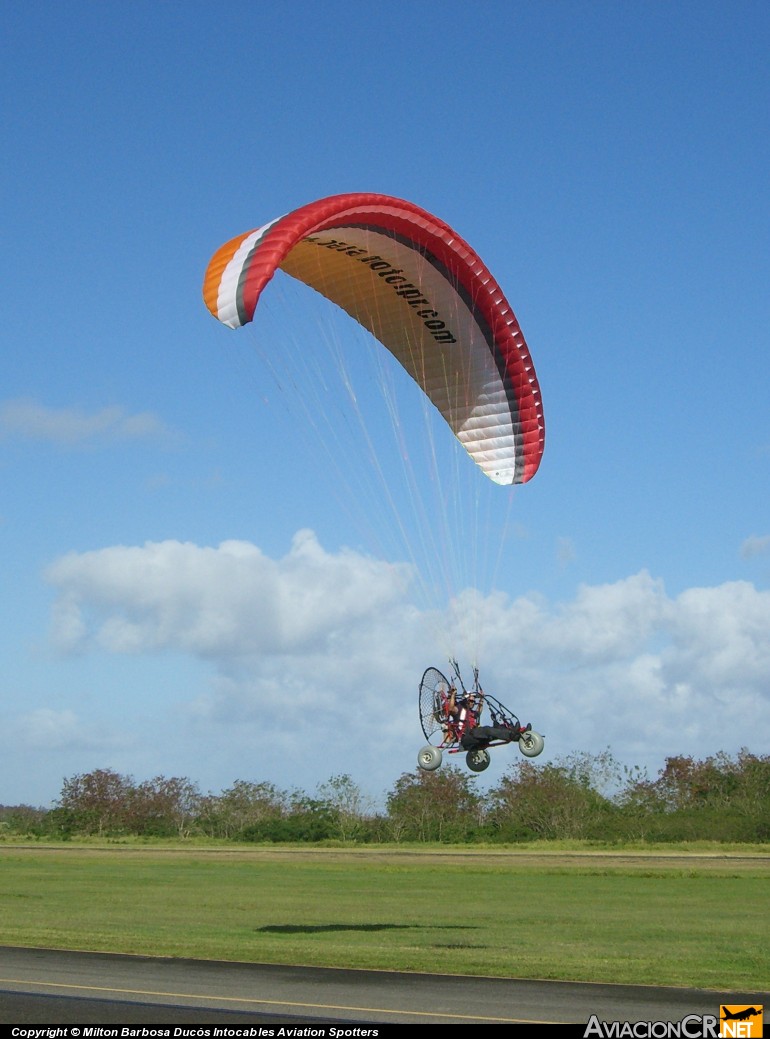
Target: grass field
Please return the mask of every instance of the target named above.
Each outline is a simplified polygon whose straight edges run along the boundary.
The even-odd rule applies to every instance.
[[[733,990],[770,990],[770,960],[766,938],[770,913],[770,853],[599,852],[532,849],[483,850],[391,847],[357,849],[108,845],[0,845],[0,944],[280,963],[681,986]]]

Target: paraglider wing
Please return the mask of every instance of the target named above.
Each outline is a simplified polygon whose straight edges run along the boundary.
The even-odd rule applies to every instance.
[[[224,244],[211,259],[204,281],[204,299],[211,313],[230,328],[251,322],[261,293],[277,268],[302,281],[341,307],[389,349],[436,406],[474,461],[497,484],[525,483],[537,472],[544,446],[544,424],[540,392],[530,355],[517,321],[500,288],[475,252],[448,225],[411,203],[379,194],[345,194],[319,200]]]

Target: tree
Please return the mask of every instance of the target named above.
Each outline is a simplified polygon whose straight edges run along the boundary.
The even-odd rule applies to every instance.
[[[668,757],[655,782],[646,781],[629,790],[628,796],[642,799],[661,810],[668,812],[702,808],[722,808],[742,806],[744,810],[753,811],[764,804],[770,796],[770,756],[757,757],[743,748],[734,759],[722,751],[700,762],[690,756]]]
[[[655,780],[643,779],[629,787],[619,800],[627,825],[633,825],[637,834],[647,839],[672,840],[689,840],[706,838],[726,840],[766,840],[770,834],[770,756],[755,756],[744,748],[733,758],[723,752],[700,761],[688,756],[669,757]]]
[[[371,805],[361,790],[348,774],[334,775],[326,782],[318,787],[318,795],[321,801],[327,805],[330,813],[335,818],[339,839],[350,840],[360,832],[368,814],[371,810]]]
[[[536,766],[529,760],[515,762],[489,794],[489,819],[500,835],[514,840],[529,837],[549,839],[584,838],[613,807],[605,791],[615,785],[620,770],[608,750],[594,757],[587,752],[575,754],[548,764]]]
[[[12,806],[0,805],[0,833],[5,832],[17,834],[37,834],[43,832],[48,812],[42,808],[37,808],[23,804]]]
[[[121,832],[128,827],[128,804],[135,786],[131,776],[123,776],[110,769],[97,769],[92,772],[73,776],[64,780],[57,808],[70,818],[72,828],[80,832],[102,836],[107,833]]]
[[[201,802],[201,821],[204,828],[212,836],[231,838],[241,838],[248,828],[252,834],[264,823],[283,817],[287,810],[288,796],[272,783],[237,780],[218,796],[210,795]]]
[[[770,835],[770,755],[757,756],[750,753],[747,748],[742,748],[735,761],[735,769],[739,780],[733,794],[732,805],[740,812],[763,820],[763,835],[760,839],[766,840]]]
[[[483,816],[482,801],[473,786],[476,777],[452,766],[427,773],[422,770],[401,775],[387,797],[387,810],[391,831],[396,840],[442,841],[464,839],[479,826]]]
[[[186,777],[175,777],[167,778],[161,775],[143,782],[131,792],[127,808],[127,822],[133,832],[161,836],[175,834],[181,837],[188,837],[201,807],[202,800],[198,786]]]

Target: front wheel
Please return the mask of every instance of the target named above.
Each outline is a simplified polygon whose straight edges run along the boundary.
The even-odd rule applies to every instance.
[[[438,768],[441,764],[443,755],[442,751],[439,747],[431,746],[424,746],[418,754],[418,764],[419,768],[425,771],[432,771]]]
[[[489,766],[491,759],[487,749],[480,748],[469,751],[466,756],[466,764],[471,771],[478,772],[482,772]]]
[[[538,756],[544,750],[544,737],[540,734],[532,730],[522,732],[518,743],[520,751],[524,756],[532,758]]]

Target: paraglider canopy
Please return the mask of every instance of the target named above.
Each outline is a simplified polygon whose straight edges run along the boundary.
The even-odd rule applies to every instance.
[[[346,311],[388,349],[430,398],[474,461],[493,482],[503,485],[525,483],[537,472],[544,448],[544,423],[540,391],[528,348],[513,312],[494,278],[470,246],[445,223],[412,203],[384,195],[356,193],[338,195],[316,201],[226,243],[214,255],[206,272],[203,293],[207,308],[225,325],[235,328],[252,321],[262,291],[278,269],[308,285]]]

